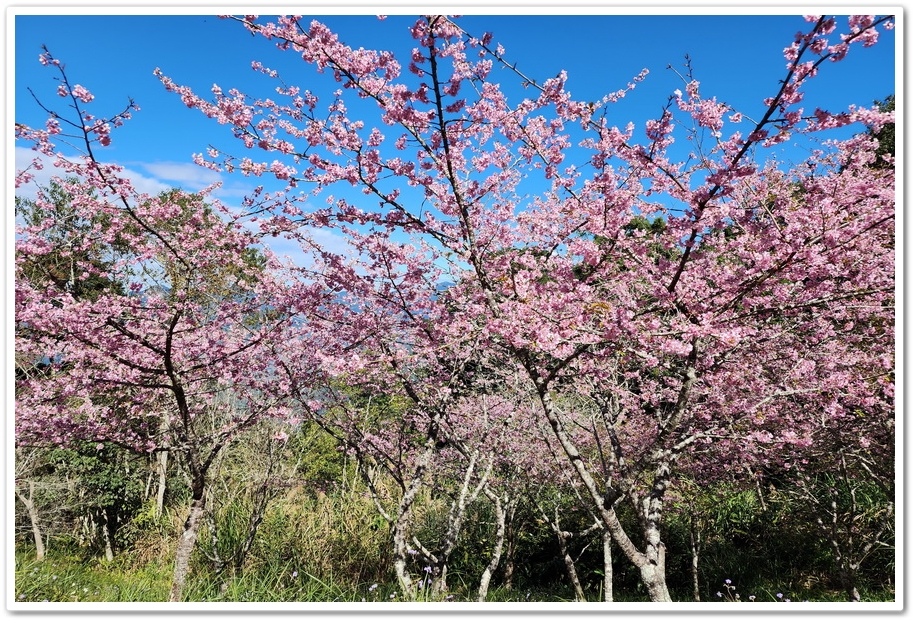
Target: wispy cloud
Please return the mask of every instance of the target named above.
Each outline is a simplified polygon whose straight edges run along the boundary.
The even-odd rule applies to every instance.
[[[16,146],[15,151],[15,164],[17,170],[22,170],[31,165],[37,156],[42,165],[41,169],[31,169],[35,177],[27,184],[23,185],[16,189],[16,195],[26,198],[34,198],[39,187],[46,187],[53,176],[61,176],[66,177],[66,173],[53,165],[53,160],[28,148]],[[130,180],[137,192],[154,195],[173,187],[159,179],[145,175],[132,168],[124,168],[123,175]]]
[[[220,181],[220,186],[213,191],[212,196],[228,202],[242,198],[253,192],[254,188],[260,184],[260,179],[249,183],[234,181],[231,175],[228,179],[218,172],[200,166],[191,162],[158,161],[156,162],[147,162],[131,163],[131,165],[140,168],[155,177],[168,182],[173,186],[178,187],[190,192],[198,191]]]
[[[221,181],[221,177],[219,173],[191,163],[187,163],[164,161],[146,163],[136,163],[142,169],[156,178],[174,183],[190,191],[199,189]]]
[[[194,164],[168,161],[153,162],[131,162],[129,167],[124,167],[124,174],[132,183],[138,192],[153,195],[177,187],[193,192],[223,180],[218,172],[205,169]],[[15,163],[17,171],[28,167],[37,156],[43,168],[33,170],[34,180],[16,189],[15,195],[29,199],[36,196],[38,188],[48,186],[52,177],[65,175],[63,171],[53,166],[53,160],[28,148],[16,146],[15,151]],[[297,241],[277,236],[264,236],[260,241],[282,260],[301,266],[311,266],[315,259],[302,249]],[[332,253],[343,255],[351,255],[355,252],[343,236],[325,229],[307,227],[304,232],[321,248]],[[252,187],[244,184],[235,183],[228,186],[224,185],[213,192],[214,197],[220,199],[232,210],[241,210],[230,198],[240,197],[252,192]],[[255,231],[259,231],[256,221],[247,221],[245,225]]]
[[[282,236],[263,236],[259,241],[284,263],[291,263],[296,266],[308,268],[315,264],[314,249],[304,250],[299,241]],[[299,232],[309,238],[322,250],[336,255],[351,256],[356,253],[345,237],[339,234],[329,230],[311,227],[303,227]],[[250,222],[245,225],[253,231],[260,231],[255,223]]]

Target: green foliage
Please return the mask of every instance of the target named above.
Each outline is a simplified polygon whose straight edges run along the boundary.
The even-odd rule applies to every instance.
[[[831,588],[842,583],[845,563],[853,562],[860,563],[857,583],[873,589],[882,582],[891,583],[894,570],[894,502],[891,489],[868,476],[854,476],[848,473],[833,473],[825,471],[805,479],[805,496],[797,496],[793,490],[783,491],[781,502],[788,508],[798,525],[811,527],[811,538],[823,554],[819,562],[830,572]],[[837,553],[831,546],[831,539],[837,540],[844,560],[837,559]]]
[[[888,124],[875,131],[871,131],[870,134],[878,140],[877,159],[874,165],[877,168],[887,168],[890,166],[881,157],[885,155],[895,156],[895,124]],[[895,95],[889,95],[881,102],[874,102],[882,112],[889,112],[895,110]]]
[[[289,440],[286,453],[295,461],[296,478],[302,481],[312,492],[327,491],[342,480],[344,473],[344,456],[339,447],[339,441],[326,431],[313,422],[305,422]]]
[[[243,568],[215,568],[205,551],[227,558],[246,537],[252,508],[250,497],[223,498],[213,507],[219,535],[214,547],[206,522],[191,567],[187,597],[191,601],[307,602],[312,601],[394,601],[400,599],[392,570],[390,526],[379,516],[354,463],[338,447],[338,441],[317,426],[306,426],[287,441],[271,499]],[[717,602],[725,578],[731,579],[743,598],[754,594],[757,601],[771,601],[779,592],[795,601],[845,601],[845,595],[833,579],[833,558],[813,519],[798,504],[789,479],[775,479],[763,487],[764,500],[751,484],[737,482],[729,487],[684,489],[671,505],[663,536],[667,549],[667,575],[673,599],[691,601],[690,534],[691,517],[703,527],[700,561],[700,590],[702,599]],[[182,516],[177,510],[157,517],[152,499],[132,509],[130,518],[116,534],[124,549],[111,564],[103,562],[85,543],[57,541],[43,564],[29,562],[34,555],[26,529],[17,535],[16,593],[31,601],[163,601],[168,593],[174,535],[180,528]],[[591,520],[576,509],[575,500],[558,500],[539,490],[527,497],[516,513],[513,588],[503,586],[506,553],[491,583],[489,601],[571,601],[573,597],[554,535],[532,504],[535,498],[543,504],[561,502],[561,524],[568,530],[582,530]],[[68,478],[82,489],[82,507],[138,498],[141,461],[132,461],[115,448],[90,446],[52,452],[39,477]],[[449,601],[474,601],[481,571],[491,553],[494,524],[491,505],[482,498],[472,504],[449,570]],[[569,542],[587,599],[601,601],[603,562],[599,532]],[[881,550],[862,569],[864,600],[893,600],[893,551]],[[428,489],[417,499],[415,528],[424,540],[439,537],[448,509],[448,498],[433,496]],[[614,546],[614,600],[620,602],[647,600],[638,572]],[[252,480],[259,442],[233,447],[248,467],[221,473],[220,490],[242,492],[258,484]],[[883,489],[862,484],[856,489],[860,508],[878,508],[887,501]],[[629,506],[617,505],[620,522],[628,529],[637,521]],[[858,524],[865,533],[876,529],[865,510]],[[377,483],[383,496],[395,484],[381,475]],[[825,475],[821,494],[838,489]],[[413,571],[422,577],[420,560]]]
[[[816,503],[800,498],[790,481],[771,481],[766,491],[757,492],[751,483],[726,489],[686,493],[666,524],[664,540],[668,546],[667,573],[670,589],[675,598],[690,599],[690,516],[700,528],[700,593],[703,600],[720,601],[716,594],[723,591],[722,582],[727,578],[740,588],[743,595],[756,595],[758,602],[782,592],[794,601],[845,601],[846,597],[836,571],[830,547],[816,521]],[[887,588],[893,585],[893,551],[881,550],[860,575],[862,593],[877,601],[893,599]],[[886,519],[886,498],[881,488],[862,485],[860,502],[874,510],[873,515],[866,511],[854,522],[858,529],[870,534],[878,534],[879,524],[868,524],[869,517]],[[823,504],[829,504],[832,476],[824,473],[824,487],[818,492]],[[865,504],[871,498],[874,505]]]
[[[647,235],[653,236],[663,234],[666,229],[666,224],[663,218],[659,217],[655,217],[651,221],[643,215],[637,215],[623,228],[626,234],[631,235],[638,230],[643,232]]]
[[[622,235],[629,237],[637,236],[644,237],[648,242],[648,255],[653,258],[671,260],[677,257],[680,251],[674,248],[667,248],[655,240],[666,232],[667,224],[663,218],[657,216],[651,219],[641,215],[636,215],[622,228]],[[600,235],[594,237],[595,244],[606,251],[601,260],[601,264],[613,255],[614,240]],[[595,271],[595,267],[584,264],[579,264],[573,267],[573,273],[576,278],[583,281],[589,278]],[[626,270],[625,266],[620,262],[619,269]]]
[[[386,553],[388,546],[388,531],[377,529],[377,511],[362,487],[340,488],[324,493],[304,483],[296,485],[269,503],[249,557],[239,577],[273,573],[281,562],[299,575],[310,574],[319,578],[348,578],[357,583],[378,582],[390,574]],[[229,554],[232,546],[245,537],[250,514],[242,503],[223,505],[223,511],[217,519],[220,532],[220,553]],[[215,571],[205,556],[199,555],[194,559],[192,575],[204,583],[219,584],[229,581],[226,574]],[[205,529],[201,535],[201,542],[207,542],[210,532]]]
[[[43,474],[37,474],[38,478],[51,479],[67,485],[57,489],[55,514],[66,514],[71,524],[76,524],[80,518],[86,518],[88,540],[94,553],[98,552],[103,545],[101,541],[101,529],[106,526],[115,547],[127,547],[130,543],[130,533],[121,531],[141,509],[143,492],[143,478],[146,472],[146,465],[135,456],[112,444],[81,442],[66,448],[56,448],[47,451]]]
[[[169,518],[164,514],[157,514],[156,501],[153,497],[145,501],[131,519],[121,529],[120,537],[124,542],[133,543],[148,534],[154,534],[166,536],[171,528]]]
[[[23,263],[21,277],[35,284],[47,284],[68,292],[77,299],[96,300],[101,293],[111,291],[123,295],[123,284],[111,280],[106,274],[112,265],[113,255],[120,247],[108,248],[93,240],[99,235],[93,230],[103,228],[109,219],[103,212],[98,212],[91,221],[81,217],[71,206],[73,198],[60,183],[51,181],[51,185],[38,189],[40,201],[15,196],[15,214],[26,226],[43,227],[43,237],[52,250],[40,256],[32,255],[28,262]],[[50,204],[54,207],[50,210],[42,204]]]

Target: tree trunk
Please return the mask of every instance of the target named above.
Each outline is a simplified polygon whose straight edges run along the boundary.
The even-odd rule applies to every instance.
[[[101,527],[106,561],[112,562],[114,558],[114,550],[112,542],[111,533],[109,526],[109,516],[107,510],[103,508],[102,513],[102,522]]]
[[[604,564],[604,573],[603,582],[604,602],[613,602],[613,576],[612,553],[612,536],[608,530],[604,529],[602,533]]]
[[[482,574],[479,587],[477,601],[483,603],[486,599],[491,579],[497,568],[501,558],[506,535],[506,525],[507,509],[503,507],[502,502],[498,496],[486,489],[485,493],[493,502],[496,521],[496,533],[493,552],[489,562]]]
[[[691,516],[689,532],[691,555],[691,572],[693,588],[693,600],[699,602],[701,599],[699,584],[699,572],[700,536],[696,528],[695,520]]]
[[[849,563],[841,563],[841,573],[842,583],[847,595],[848,600],[852,602],[858,602],[861,600],[861,596],[857,588],[857,566]]]
[[[511,590],[513,587],[514,573],[514,564],[517,541],[516,529],[510,513],[510,517],[507,518],[506,537],[506,550],[504,558],[504,564],[502,572],[503,584],[504,589]]]
[[[860,593],[854,583],[847,586],[847,594],[849,601],[854,602],[859,602],[861,599]]]
[[[155,515],[157,518],[161,516],[164,510],[164,500],[166,492],[167,470],[168,454],[168,450],[163,450],[158,453],[157,460],[157,470],[159,478],[156,502],[156,511]]]
[[[492,454],[483,472],[479,477],[477,485],[472,488],[472,479],[478,468],[479,450],[475,449],[470,454],[460,490],[449,511],[446,533],[436,553],[437,565],[432,591],[433,596],[445,595],[448,591],[447,576],[450,559],[457,545],[466,518],[468,506],[476,500],[484,489],[489,478],[493,461]]]
[[[31,525],[31,528],[36,549],[36,560],[43,560],[45,556],[45,548],[44,539],[40,528],[38,511],[34,501],[34,483],[29,482],[29,494],[28,498],[22,495],[18,487],[15,492],[17,497],[24,505],[28,513]]]
[[[184,524],[184,528],[179,540],[176,552],[173,579],[169,597],[169,602],[178,602],[183,601],[183,595],[189,569],[191,556],[197,541],[200,525],[205,509],[205,497],[202,490],[195,494],[192,498],[188,516]]]
[[[416,588],[413,583],[412,577],[407,569],[407,565],[406,518],[399,516],[394,528],[393,537],[395,553],[394,564],[393,564],[396,577],[399,583],[403,596],[408,600],[414,601],[417,595]]]
[[[407,600],[415,600],[417,596],[417,589],[407,568],[408,550],[408,541],[413,503],[422,486],[422,481],[434,453],[435,447],[435,439],[428,438],[424,451],[416,463],[413,474],[402,496],[394,523],[392,536],[394,548],[394,570],[403,595]]]
[[[657,558],[658,562],[648,562],[640,568],[641,578],[648,591],[651,601],[656,602],[672,602],[667,586],[665,574],[665,549],[663,544],[659,544],[657,551]]]
[[[552,525],[557,538],[563,563],[574,592],[575,601],[580,602],[586,601],[584,593],[575,568],[575,562],[569,552],[567,543],[567,539],[573,537],[572,533],[563,531],[559,524],[558,510],[555,509]]]
[[[568,551],[566,536],[570,533],[565,533],[562,531],[557,531],[557,536],[565,568],[572,587],[574,591],[574,595],[575,601],[580,602],[586,601],[584,593],[575,568],[575,563]]]
[[[557,439],[589,494],[595,510],[628,560],[638,569],[652,601],[670,602],[664,571],[664,547],[661,541],[659,528],[662,511],[662,500],[670,478],[668,461],[662,456],[652,458],[657,465],[655,482],[649,498],[645,500],[644,507],[635,509],[643,516],[643,534],[646,544],[644,551],[639,551],[622,526],[613,507],[605,508],[605,495],[598,490],[598,486],[585,464],[576,446],[566,432],[564,424],[558,414],[546,389],[538,392],[544,413]]]
[[[671,598],[667,587],[665,573],[665,546],[661,539],[661,524],[663,504],[663,498],[667,490],[670,480],[670,465],[669,460],[663,452],[655,459],[656,467],[653,486],[648,496],[644,501],[643,531],[645,540],[645,564],[640,567],[640,571],[643,581],[649,592],[652,601],[670,602]]]
[[[447,578],[449,559],[448,557],[443,557],[440,562],[433,571],[430,578],[428,576],[427,583],[431,579],[432,583],[431,598],[436,599],[442,595],[447,594],[448,589]]]

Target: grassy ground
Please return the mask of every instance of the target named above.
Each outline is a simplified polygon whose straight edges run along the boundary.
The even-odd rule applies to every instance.
[[[160,563],[150,563],[142,567],[126,568],[118,561],[110,563],[103,560],[86,561],[72,555],[60,554],[49,555],[44,561],[34,561],[34,553],[26,551],[16,553],[15,578],[16,600],[32,602],[150,602],[166,600],[169,591],[170,579]]]
[[[34,561],[34,551],[23,549],[16,554],[15,579],[16,601],[26,602],[161,602],[167,599],[171,577],[171,566],[162,561],[148,561],[140,565],[132,564],[124,557],[109,563],[104,560],[81,558],[73,554],[53,553],[42,561]],[[187,600],[193,602],[275,602],[298,603],[331,602],[396,602],[400,600],[395,583],[356,583],[346,578],[321,578],[278,565],[249,570],[236,577],[223,579],[201,576],[193,577],[189,583]],[[566,586],[551,588],[507,590],[498,587],[491,591],[489,602],[556,602],[571,601]],[[754,594],[757,601],[781,601],[842,602],[845,598],[841,592],[815,589],[801,589],[778,599],[779,589],[761,587],[746,592],[739,601],[747,601],[747,596]],[[863,601],[880,602],[892,601],[894,597],[892,590],[864,591]],[[474,601],[473,591],[462,591],[459,585],[447,601]],[[616,594],[616,602],[646,601],[643,595]],[[723,602],[727,599],[711,596],[710,602]]]
[[[329,495],[292,490],[270,503],[253,545],[237,573],[233,573],[232,554],[245,539],[251,510],[240,503],[224,503],[215,510],[213,522],[202,530],[186,588],[187,602],[395,602],[402,599],[393,575],[387,524],[379,523],[376,509],[360,487],[353,483]],[[21,602],[164,602],[169,595],[174,555],[174,535],[180,532],[183,514],[179,510],[129,527],[130,543],[110,562],[89,555],[70,538],[52,539],[46,560],[35,561],[35,550],[24,541],[17,543],[15,562],[15,598]],[[790,553],[766,549],[767,557],[748,558],[749,547],[738,548],[726,540],[703,558],[707,565],[701,576],[701,595],[710,602],[748,601],[752,594],[757,602],[843,602],[846,598],[810,560],[788,555],[804,548],[805,543],[791,543]],[[572,602],[573,593],[556,558],[553,536],[530,523],[519,540],[513,589],[507,589],[495,579],[487,599],[491,602]],[[489,525],[487,516],[468,521],[467,549],[456,551],[449,575],[451,593],[441,598],[450,602],[475,601]],[[648,601],[634,568],[619,560],[614,565],[614,598],[616,602]],[[675,601],[692,601],[684,559],[670,558],[668,569],[669,588]],[[589,600],[599,601],[601,557],[580,560],[580,574]],[[885,602],[894,600],[893,586],[860,587],[864,601]],[[418,525],[435,524],[434,506],[430,501],[418,506]],[[218,573],[212,560],[221,559],[227,564]],[[735,583],[722,583],[730,576]]]

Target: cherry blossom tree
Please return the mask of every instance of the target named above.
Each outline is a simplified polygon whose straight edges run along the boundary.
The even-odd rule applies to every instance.
[[[747,116],[704,94],[691,74],[639,136],[635,125],[611,126],[609,111],[642,77],[598,102],[578,102],[565,90],[565,73],[541,83],[513,69],[536,95],[513,103],[493,80],[507,53],[490,36],[472,37],[454,20],[439,16],[421,17],[410,30],[417,44],[405,67],[390,53],[349,47],[320,22],[285,16],[272,21],[250,16],[231,18],[336,79],[340,86],[322,107],[319,95],[285,83],[276,71],[255,63],[253,68],[278,79],[280,100],[214,90],[212,102],[158,73],[166,88],[225,125],[247,146],[269,151],[274,162],[239,159],[211,148],[205,166],[285,179],[290,190],[309,184],[329,207],[311,211],[290,191],[275,204],[286,227],[330,227],[348,235],[370,265],[405,275],[418,270],[398,248],[406,236],[425,259],[419,266],[447,267],[456,280],[447,297],[449,325],[434,325],[438,341],[473,331],[480,348],[525,372],[544,418],[591,501],[593,511],[640,574],[652,600],[668,601],[662,533],[666,494],[678,464],[742,463],[783,446],[808,447],[815,423],[833,424],[848,404],[893,396],[893,335],[880,329],[863,336],[875,349],[849,348],[848,327],[883,325],[893,316],[894,169],[875,167],[876,141],[866,136],[830,143],[795,169],[761,161],[758,154],[799,135],[860,123],[877,129],[894,118],[876,108],[831,113],[804,101],[806,84],[859,45],[875,45],[881,27],[893,27],[892,16],[851,16],[843,33],[836,17],[814,16],[783,52],[787,70],[771,97]],[[581,415],[558,407],[560,397],[571,390],[601,405],[592,441],[579,441],[572,431]],[[614,509],[619,499],[631,504],[641,524],[637,534],[627,534]],[[378,126],[349,114],[350,96],[377,105]],[[423,310],[408,319],[418,328],[443,317],[428,307],[437,279],[429,279]],[[359,188],[377,204],[331,195],[337,184]],[[693,157],[679,161],[674,142],[682,140],[696,148]],[[641,215],[660,219],[663,226],[649,230],[631,225]],[[853,382],[863,368],[880,381],[864,384]],[[585,166],[569,161],[572,153],[588,153]],[[583,378],[593,385],[586,393],[575,385]],[[689,129],[678,136],[676,120]]]
[[[376,240],[362,242],[372,249],[371,256],[385,259],[377,265],[370,261],[359,264],[360,273],[337,257],[327,256],[328,265],[317,263],[302,271],[302,280],[320,280],[325,290],[342,294],[316,309],[302,330],[334,335],[335,348],[322,351],[321,376],[303,384],[297,342],[279,363],[304,414],[334,436],[356,458],[380,515],[391,527],[394,570],[405,598],[416,598],[421,590],[437,598],[446,596],[450,558],[459,543],[470,505],[482,497],[511,508],[514,503],[491,484],[501,443],[514,419],[511,398],[493,390],[499,385],[498,366],[484,367],[485,353],[478,348],[476,333],[452,334],[446,331],[448,308],[438,304],[429,276],[435,267],[417,268],[425,261],[416,255],[405,273],[391,271],[392,255],[408,253],[403,245],[386,247]],[[418,533],[415,505],[422,494],[447,505],[440,529],[431,539]],[[491,564],[498,564],[499,555],[494,554]],[[383,481],[394,482],[394,492]]]
[[[673,475],[703,470],[710,475],[808,451],[855,414],[887,422],[894,398],[894,167],[876,138],[894,114],[878,107],[830,113],[805,100],[807,84],[860,45],[873,46],[893,16],[805,17],[807,25],[783,51],[786,73],[759,111],[737,111],[705,94],[691,74],[639,134],[636,125],[612,126],[613,104],[635,89],[644,74],[597,102],[577,101],[566,89],[566,74],[540,82],[517,69],[491,35],[471,36],[451,17],[423,16],[410,28],[416,46],[404,65],[390,53],[349,47],[323,24],[288,16],[270,20],[247,16],[232,19],[335,79],[338,88],[321,95],[284,82],[279,73],[256,62],[253,69],[277,80],[277,94],[259,99],[215,86],[208,100],[156,71],[165,87],[231,131],[245,146],[269,153],[262,162],[211,149],[195,158],[202,166],[280,180],[283,191],[249,196],[245,208],[267,214],[261,230],[298,239],[315,264],[282,273],[269,256],[264,268],[245,256],[257,238],[205,193],[140,196],[120,172],[93,155],[130,111],[102,120],[85,112],[92,93],[61,75],[60,90],[76,116],[50,115],[45,130],[17,127],[17,136],[56,161],[72,210],[91,226],[75,228],[70,250],[74,276],[99,275],[119,284],[90,299],[74,297],[70,280],[34,282],[17,273],[16,310],[23,351],[50,371],[18,383],[17,443],[65,443],[70,439],[113,441],[148,452],[165,448],[179,456],[192,481],[191,509],[179,547],[172,598],[179,599],[204,506],[208,469],[232,437],[262,417],[313,417],[372,458],[404,457],[390,473],[401,487],[392,520],[396,572],[406,593],[416,584],[408,569],[412,505],[431,473],[462,473],[447,538],[427,556],[446,559],[461,527],[460,506],[475,494],[509,503],[490,480],[496,458],[486,440],[500,439],[482,413],[530,403],[548,441],[527,444],[511,466],[529,465],[556,448],[591,514],[637,570],[652,601],[668,601],[663,526]],[[334,382],[407,399],[397,429],[367,429],[364,415]],[[856,124],[872,131],[832,142],[795,167],[761,156],[791,139]],[[60,249],[44,235],[50,224],[35,222],[17,231],[17,271]],[[347,258],[317,244],[316,229],[344,235],[354,252]],[[523,81],[532,97],[515,100],[495,82],[499,70]],[[51,142],[68,134],[82,142],[82,158],[65,158]],[[624,527],[616,511],[628,504],[639,525]],[[72,250],[105,249],[102,264]],[[56,203],[39,194],[38,205],[53,216]],[[302,413],[291,413],[284,398],[295,395]],[[366,119],[367,102],[379,115]],[[694,152],[682,160],[681,143]]]
[[[810,447],[804,452],[786,452],[779,470],[793,486],[779,492],[798,516],[807,518],[828,547],[834,561],[834,578],[851,602],[862,599],[859,590],[864,564],[881,552],[893,549],[895,513],[895,463],[893,407],[891,397],[879,389],[871,392],[843,392],[846,397],[831,416],[814,422],[810,429]],[[887,348],[883,343],[891,327],[878,325],[875,318],[870,326],[856,325],[836,328],[854,348]],[[874,365],[867,356],[857,365],[851,365],[854,376],[849,383],[853,386],[881,384],[880,375],[887,373]]]
[[[133,103],[120,115],[101,119],[87,112],[93,96],[85,87],[71,84],[61,63],[45,50],[40,62],[57,70],[58,93],[69,106],[63,115],[42,104],[50,118],[43,130],[17,125],[17,138],[32,143],[38,153],[32,169],[51,161],[58,172],[51,179],[68,200],[62,202],[40,190],[33,202],[44,218],[30,220],[16,230],[16,302],[17,348],[24,362],[41,366],[43,374],[20,375],[17,381],[16,441],[19,446],[65,446],[75,441],[111,442],[139,453],[168,452],[178,459],[190,482],[189,511],[177,549],[170,599],[180,601],[205,505],[211,469],[224,447],[249,426],[264,418],[288,418],[282,385],[270,361],[297,311],[316,300],[315,289],[289,287],[271,267],[272,258],[254,253],[258,239],[205,191],[194,194],[175,190],[152,197],[136,192],[120,167],[103,163],[95,152],[110,143],[110,128],[128,118]],[[36,278],[35,267],[68,265],[62,278]],[[65,155],[54,142],[78,144],[81,155]],[[92,296],[81,296],[76,285],[93,280]],[[69,227],[65,246],[56,237],[66,222],[81,225]],[[17,174],[17,183],[26,182],[32,173],[27,169]]]

